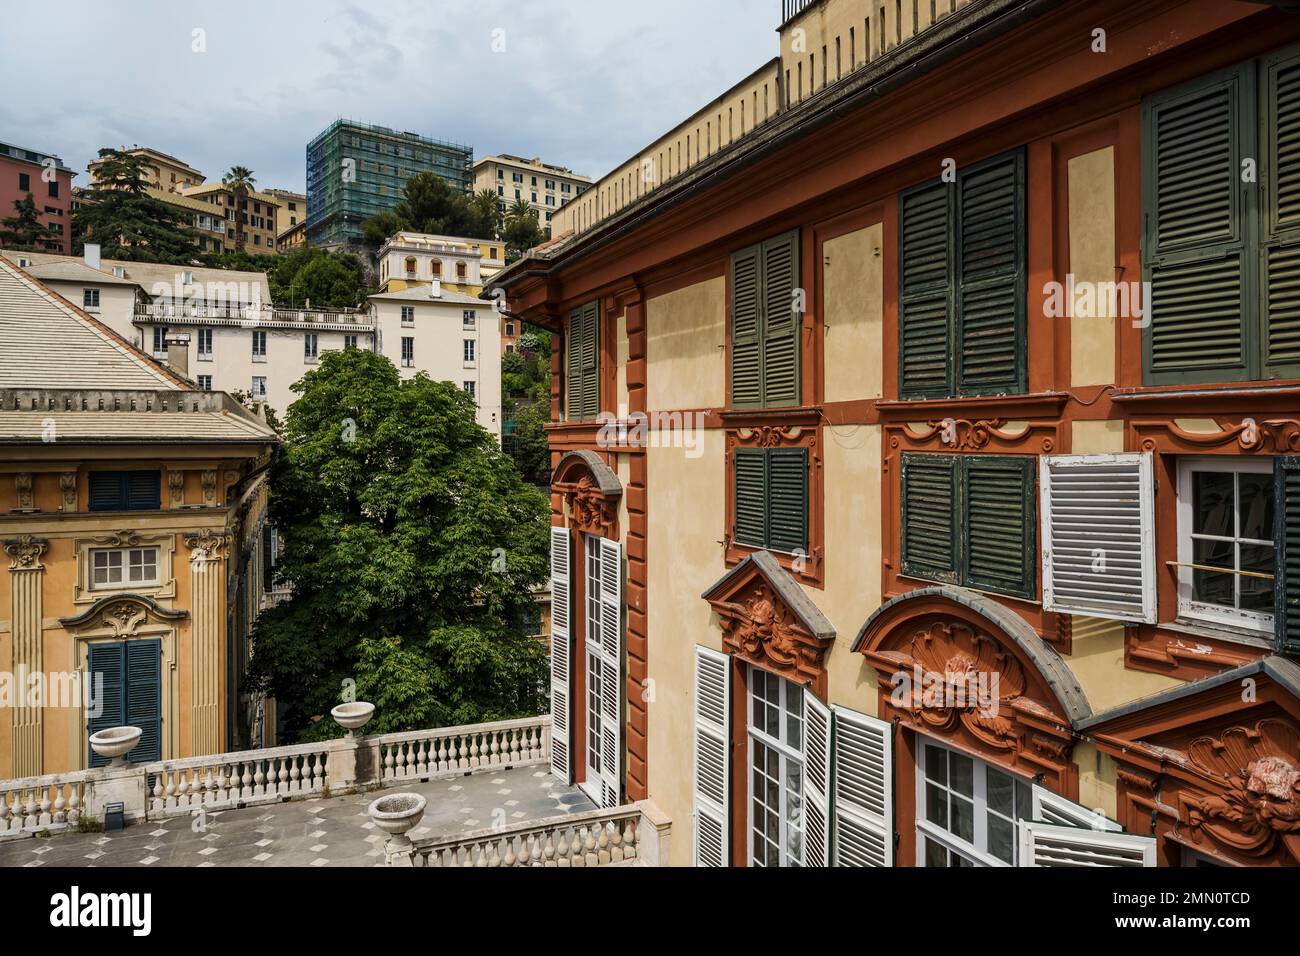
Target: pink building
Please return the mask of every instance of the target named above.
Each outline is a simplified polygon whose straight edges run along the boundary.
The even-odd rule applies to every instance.
[[[70,215],[73,171],[65,165],[59,157],[22,148],[0,142],[0,219],[12,218],[15,214],[15,204],[31,193],[42,222],[58,234],[58,239],[45,242],[45,251],[71,254],[71,228]]]

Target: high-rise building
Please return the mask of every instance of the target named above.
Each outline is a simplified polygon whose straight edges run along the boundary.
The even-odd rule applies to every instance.
[[[580,175],[565,167],[544,163],[538,158],[528,159],[508,154],[483,157],[474,164],[474,191],[478,192],[486,189],[496,193],[501,208],[505,210],[518,201],[524,201],[533,208],[542,227],[549,229],[553,215],[558,209],[586,191],[592,182],[589,177]]]
[[[338,119],[312,140],[306,150],[308,208],[307,237],[309,245],[338,246],[361,242],[361,224],[372,215],[394,208],[401,199],[407,179],[418,172],[433,172],[456,188],[469,193],[473,184],[473,147],[440,141],[412,133]]]
[[[41,242],[43,249],[68,254],[71,249],[70,208],[73,172],[58,156],[0,143],[0,220],[17,216],[15,205],[31,195],[40,221],[54,236]]]

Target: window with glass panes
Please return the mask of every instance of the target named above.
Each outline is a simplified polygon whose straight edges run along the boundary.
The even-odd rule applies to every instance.
[[[91,580],[93,589],[114,587],[124,585],[141,585],[156,584],[158,580],[158,548],[135,548],[131,549],[110,549],[91,551]]]
[[[750,863],[755,867],[803,866],[803,825],[804,765],[802,756],[804,728],[803,693],[798,685],[752,666],[749,675],[749,763],[750,767],[749,824]]]
[[[1274,533],[1274,474],[1272,460],[1237,460],[1191,459],[1179,464],[1179,614],[1220,624],[1266,631],[1273,629],[1275,554]]]
[[[1015,866],[1017,862],[1019,821],[1032,818],[1032,784],[980,760],[927,741],[923,742],[918,754],[917,845],[917,866],[935,867]]]
[[[598,788],[602,764],[601,744],[602,728],[601,692],[605,674],[601,640],[601,563],[598,537],[589,534],[584,536],[585,550],[585,593],[586,597],[585,630],[586,700],[586,783]]]

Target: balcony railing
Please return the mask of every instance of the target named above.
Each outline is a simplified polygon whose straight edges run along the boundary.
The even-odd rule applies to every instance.
[[[550,720],[548,716],[484,724],[382,735],[366,738],[371,750],[371,763],[384,786],[402,780],[456,776],[468,772],[495,767],[531,765],[545,763],[550,751]]]
[[[164,322],[179,324],[235,325],[249,327],[319,325],[361,326],[363,330],[374,330],[370,312],[357,310],[292,310],[247,304],[213,305],[197,303],[151,303],[136,306],[133,321],[138,324]]]

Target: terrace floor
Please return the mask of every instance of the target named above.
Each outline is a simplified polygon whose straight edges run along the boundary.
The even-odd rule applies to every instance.
[[[382,866],[384,835],[367,816],[366,807],[384,791],[210,812],[202,816],[177,816],[158,821],[140,821],[114,833],[68,833],[0,841],[0,866],[51,866],[56,867],[119,866],[301,866],[334,867]],[[543,766],[531,765],[426,782],[406,782],[393,790],[419,792],[429,801],[421,825],[411,832],[412,838],[445,837],[498,825],[502,827],[597,808],[578,788],[562,785]]]

